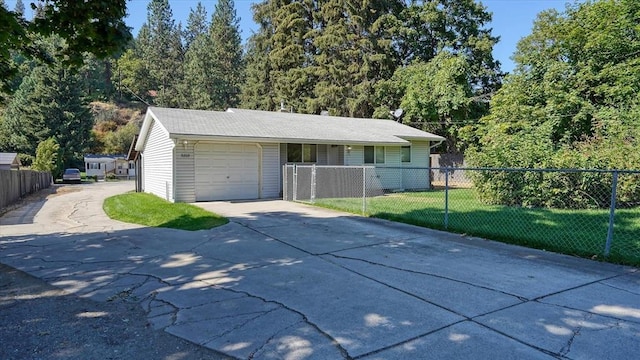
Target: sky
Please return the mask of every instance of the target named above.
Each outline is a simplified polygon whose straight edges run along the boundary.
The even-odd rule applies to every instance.
[[[547,9],[554,8],[561,11],[565,9],[565,4],[574,0],[483,0],[482,2],[493,15],[493,22],[487,26],[493,29],[492,34],[501,38],[494,48],[494,58],[500,61],[502,70],[508,72],[513,71],[514,65],[510,58],[516,49],[517,42],[523,37],[530,34],[534,20],[539,12]],[[132,35],[137,36],[140,28],[146,20],[148,0],[127,0],[128,15],[125,21],[132,29]],[[237,15],[240,19],[240,27],[243,40],[247,39],[258,28],[252,18],[251,5],[257,0],[235,0]],[[180,22],[185,26],[191,8],[196,8],[198,0],[169,0],[176,24]],[[209,18],[214,10],[216,0],[200,0],[206,8]],[[11,11],[15,6],[15,0],[4,0]],[[27,8],[30,0],[23,0]]]

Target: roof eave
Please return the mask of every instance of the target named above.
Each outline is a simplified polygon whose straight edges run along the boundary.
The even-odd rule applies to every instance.
[[[233,136],[204,135],[192,134],[181,134],[171,133],[170,138],[175,139],[199,141],[239,142],[262,143],[292,143],[315,144],[348,145],[367,145],[390,146],[399,146],[411,144],[409,143],[411,142],[400,138],[396,141],[370,141],[358,139],[348,140],[350,139],[336,140],[329,139],[293,138],[281,138],[259,137]]]

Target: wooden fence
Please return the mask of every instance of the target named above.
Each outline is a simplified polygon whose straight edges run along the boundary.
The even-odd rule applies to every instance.
[[[48,172],[44,172],[28,170],[0,170],[0,209],[4,208],[16,202],[20,199],[28,195],[51,186],[52,180],[52,175]]]

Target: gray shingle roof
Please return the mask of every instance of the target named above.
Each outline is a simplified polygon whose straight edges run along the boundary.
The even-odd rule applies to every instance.
[[[9,165],[14,164],[14,160],[15,161],[19,164],[18,160],[16,159],[17,155],[17,153],[0,153],[0,164],[5,165]]]
[[[407,140],[443,141],[442,137],[400,124],[392,120],[366,119],[274,112],[253,110],[231,109],[226,112],[178,109],[151,107],[147,110],[169,133],[171,137],[197,137],[257,140],[280,142],[325,143],[344,144],[407,144]]]

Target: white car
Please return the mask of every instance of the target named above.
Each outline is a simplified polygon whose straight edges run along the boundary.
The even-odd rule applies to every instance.
[[[79,169],[73,168],[69,168],[64,171],[63,176],[63,182],[66,183],[74,182],[77,183],[81,183],[81,175]]]

